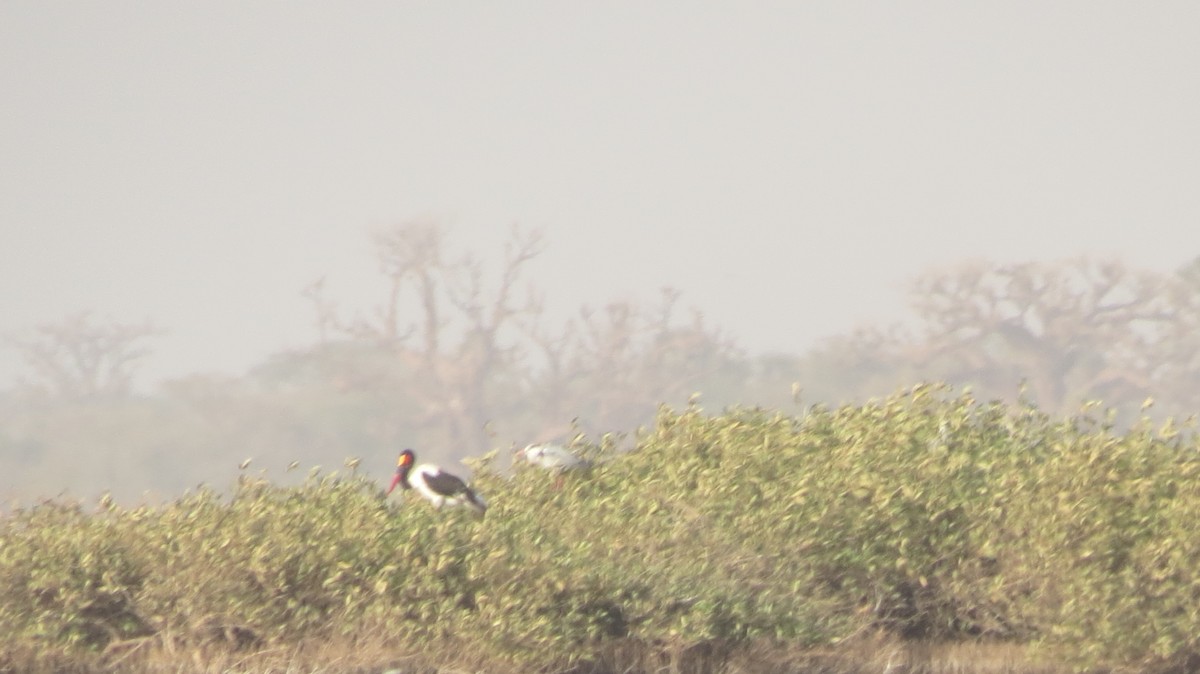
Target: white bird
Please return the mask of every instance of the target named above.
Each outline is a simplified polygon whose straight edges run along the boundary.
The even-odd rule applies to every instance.
[[[414,489],[439,509],[445,506],[467,506],[482,516],[486,512],[487,506],[486,502],[462,480],[434,465],[424,464],[414,466],[415,456],[411,449],[405,449],[399,456],[396,472],[385,494],[390,494],[398,484],[404,489]]]
[[[531,444],[516,452],[516,457],[532,465],[557,472],[556,487],[561,487],[563,475],[566,471],[588,468],[592,462],[575,454],[562,445],[554,444]]]
[[[569,470],[588,467],[591,462],[575,454],[563,446],[556,444],[530,444],[516,453],[517,457],[533,465],[548,469]]]

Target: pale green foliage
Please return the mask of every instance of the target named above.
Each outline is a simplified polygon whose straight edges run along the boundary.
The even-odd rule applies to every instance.
[[[492,470],[489,456],[475,466],[474,482],[492,505],[484,520],[457,510],[436,511],[418,498],[388,504],[379,486],[356,477],[315,476],[304,486],[286,488],[244,477],[231,498],[202,490],[160,508],[84,510],[52,502],[5,518],[0,536],[0,629],[17,643],[90,648],[145,635],[175,642],[279,642],[357,634],[381,634],[406,648],[453,644],[530,666],[586,657],[615,639],[680,647],[727,648],[757,640],[823,647],[882,632],[904,638],[1038,641],[1089,664],[1169,663],[1200,652],[1199,541],[1193,530],[1200,511],[1200,461],[1195,444],[1177,429],[1142,426],[1118,436],[1104,420],[1085,416],[1055,422],[1033,408],[980,403],[941,387],[924,386],[860,406],[811,410],[802,418],[748,408],[709,417],[695,405],[677,413],[664,408],[629,453],[616,451],[610,438],[576,447],[598,460],[590,470],[557,476],[524,466],[509,478]]]

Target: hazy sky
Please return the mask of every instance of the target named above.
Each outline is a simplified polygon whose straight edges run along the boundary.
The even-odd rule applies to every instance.
[[[88,310],[129,323],[148,319],[169,330],[144,370],[155,378],[203,370],[236,374],[273,352],[313,341],[312,316],[299,290],[323,274],[333,296],[362,307],[381,295],[368,232],[413,218],[430,216],[452,225],[455,243],[487,256],[515,223],[544,230],[549,248],[530,271],[559,311],[616,298],[650,299],[668,283],[749,348],[803,351],[825,336],[901,316],[904,284],[919,271],[971,257],[1016,260],[1116,254],[1134,265],[1169,271],[1200,254],[1200,4],[1193,2],[671,2],[56,2],[8,0],[0,4],[0,334]],[[0,389],[20,370],[14,350],[0,349]]]

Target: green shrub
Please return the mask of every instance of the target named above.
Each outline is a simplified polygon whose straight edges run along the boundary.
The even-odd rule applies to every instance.
[[[924,386],[859,406],[810,410],[802,419],[759,409],[734,409],[712,417],[694,405],[678,413],[665,408],[629,452],[615,452],[610,439],[577,448],[599,458],[594,467],[561,478],[526,466],[505,477],[481,460],[473,480],[493,505],[483,520],[462,511],[437,511],[410,492],[402,503],[386,502],[378,485],[358,477],[313,476],[301,487],[281,487],[245,476],[229,497],[204,488],[161,507],[124,509],[107,504],[90,514],[77,505],[52,502],[7,516],[0,526],[0,629],[22,648],[93,649],[144,636],[172,644],[221,642],[231,647],[372,634],[397,644],[451,645],[530,666],[563,665],[622,640],[672,649],[733,647],[758,641],[820,648],[882,633],[905,639],[1038,641],[1087,665],[1170,663],[1200,654],[1200,541],[1192,529],[1200,513],[1199,456],[1190,432],[1145,426],[1117,435],[1104,418],[1049,419],[1032,407],[982,403],[939,386]]]

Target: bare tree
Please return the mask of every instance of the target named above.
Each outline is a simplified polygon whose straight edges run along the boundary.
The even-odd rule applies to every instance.
[[[28,386],[45,390],[58,397],[75,399],[122,396],[130,394],[138,364],[152,352],[146,341],[163,332],[149,324],[127,324],[111,321],[97,322],[86,313],[79,313],[56,323],[39,325],[26,336],[9,336],[6,340],[20,352],[33,377]]]
[[[929,368],[940,368],[950,381],[982,381],[994,387],[1012,390],[1020,380],[1026,380],[1041,405],[1050,410],[1074,406],[1082,396],[1100,394],[1137,396],[1151,384],[1149,356],[1178,315],[1159,276],[1131,272],[1117,262],[1077,260],[1059,264],[1028,263],[994,266],[970,265],[948,274],[925,275],[914,287],[914,307],[926,330],[912,350],[913,360]]]
[[[586,309],[557,327],[551,327],[541,296],[522,282],[529,265],[543,250],[541,235],[513,229],[498,260],[490,267],[474,256],[451,257],[442,228],[435,223],[413,222],[380,232],[374,239],[387,285],[383,301],[367,314],[343,321],[318,282],[305,292],[314,307],[323,341],[336,334],[386,350],[400,360],[421,392],[419,425],[437,429],[441,438],[464,451],[477,451],[488,445],[490,432],[534,439],[564,439],[578,418],[585,430],[610,430],[648,421],[661,402],[697,391],[708,376],[737,360],[732,344],[694,313],[690,321],[676,319],[679,292],[665,288],[660,305],[649,309],[630,301],[611,303],[597,311]]]
[[[1174,315],[1174,320],[1164,323],[1162,332],[1147,360],[1146,366],[1157,394],[1175,403],[1167,407],[1172,413],[1195,414],[1200,407],[1200,395],[1197,391],[1197,385],[1200,381],[1200,258],[1196,258],[1165,280],[1162,294],[1164,301],[1169,303]]]
[[[659,305],[648,309],[629,301],[611,303],[600,310],[585,308],[557,334],[531,332],[546,367],[535,374],[530,389],[545,408],[556,411],[559,419],[584,413],[601,429],[627,428],[647,420],[659,404],[675,398],[685,398],[712,383],[715,374],[738,367],[742,359],[731,341],[705,323],[702,314],[693,311],[690,323],[679,323],[675,316],[680,293],[672,288],[663,288]]]
[[[374,237],[380,268],[388,282],[386,297],[370,314],[344,323],[317,283],[305,293],[314,305],[323,336],[334,331],[355,339],[373,341],[405,361],[422,391],[423,421],[440,427],[449,442],[473,452],[486,446],[490,405],[490,386],[500,372],[513,366],[519,356],[510,339],[519,334],[518,322],[541,308],[531,299],[518,301],[518,286],[524,268],[541,252],[541,237],[537,232],[527,233],[514,228],[504,250],[504,255],[494,287],[485,282],[485,267],[481,261],[469,256],[453,261],[447,254],[444,229],[436,223],[415,221],[382,231]]]

